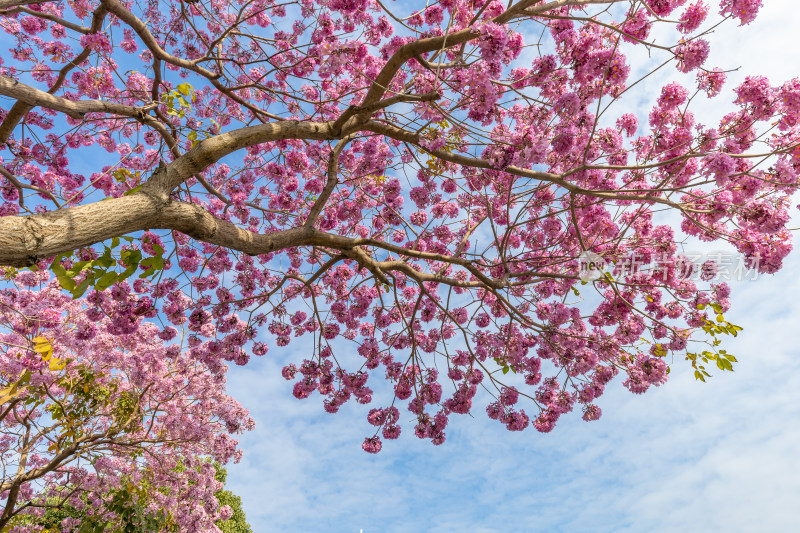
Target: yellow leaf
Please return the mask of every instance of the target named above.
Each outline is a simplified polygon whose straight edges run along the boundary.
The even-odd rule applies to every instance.
[[[39,346],[45,346],[49,348],[50,344],[49,340],[45,337],[37,336],[32,339],[33,342],[36,346],[36,351],[41,351]]]
[[[14,398],[19,394],[17,382],[10,385],[0,389],[0,405],[4,404]]]
[[[53,352],[52,346],[49,340],[43,337],[36,337],[33,339],[34,345],[34,351],[41,354],[41,356],[44,361],[48,361],[51,357]]]
[[[68,361],[56,358],[52,358],[49,363],[49,369],[52,371],[59,371],[66,367],[67,362]]]

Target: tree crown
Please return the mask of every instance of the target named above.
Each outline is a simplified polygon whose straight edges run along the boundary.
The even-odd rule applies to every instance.
[[[0,71],[0,94],[13,99],[0,124],[3,146],[0,263],[51,269],[63,288],[100,309],[121,290],[165,318],[161,339],[173,339],[176,325],[188,328],[189,355],[221,374],[224,360],[241,364],[273,347],[302,346],[310,355],[283,370],[298,399],[319,391],[330,413],[349,400],[372,403],[368,377],[383,373],[392,390],[367,416],[376,429],[362,446],[372,453],[401,433],[399,405],[407,400],[417,436],[441,444],[450,415],[468,413],[480,387],[493,397],[486,412],[512,430],[550,431],[560,416],[579,406],[586,421],[601,416],[596,400],[617,373],[635,394],[666,381],[674,355],[685,353],[699,380],[709,376],[706,363],[731,371],[735,357],[718,348],[719,337],[740,330],[722,316],[730,305],[728,285],[715,282],[715,264],[691,265],[678,246],[686,238],[730,243],[757,272],[774,273],[792,247],[786,225],[800,166],[798,146],[799,79],[776,87],[755,74],[738,87],[731,110],[715,123],[700,122],[693,108],[722,90],[726,72],[705,64],[710,48],[704,36],[723,18],[746,24],[755,18],[761,0],[723,0],[716,2],[585,0],[445,0],[402,14],[378,0],[147,2],[113,0],[33,3],[7,0],[1,15],[13,58]],[[647,117],[630,113],[633,90],[661,67],[681,78],[658,87]],[[133,302],[108,334],[130,335],[149,324]],[[632,65],[625,54],[645,47],[652,59]],[[669,34],[671,46],[651,35]],[[607,269],[585,268],[601,261]]]

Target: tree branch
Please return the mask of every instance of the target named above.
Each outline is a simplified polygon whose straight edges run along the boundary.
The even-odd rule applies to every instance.
[[[0,0],[0,10],[2,10],[19,6],[41,4],[53,1],[55,0]]]
[[[146,113],[158,105],[157,103],[152,103],[142,107],[136,107],[100,100],[84,100],[74,101],[65,99],[27,85],[11,77],[0,75],[0,95],[11,97],[32,107],[42,107],[62,112],[74,119],[82,119],[88,112],[105,113],[136,118],[144,121]]]
[[[320,195],[312,206],[303,227],[313,227],[314,223],[324,207],[332,192],[338,182],[338,162],[339,156],[347,144],[353,139],[354,135],[349,135],[339,141],[330,154],[327,171],[328,179]]]

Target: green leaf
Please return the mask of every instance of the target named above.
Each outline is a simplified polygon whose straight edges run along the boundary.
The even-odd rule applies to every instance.
[[[61,287],[66,290],[71,292],[75,289],[76,283],[73,279],[68,276],[64,267],[60,264],[53,264],[50,269],[55,275]]]
[[[54,257],[53,262],[52,260],[51,266],[56,264],[60,264],[62,259],[65,258],[71,257],[75,251],[71,251],[60,254]]]
[[[138,266],[138,264],[134,265],[132,265],[126,268],[123,272],[119,273],[117,280],[118,281],[122,281],[126,279],[132,275],[136,270]]]
[[[72,291],[73,299],[79,298],[85,293],[89,286],[91,281],[93,281],[93,276],[87,276],[87,278],[82,282]]]
[[[140,190],[143,186],[145,184],[141,184],[123,193],[123,196],[126,196],[134,194]]]
[[[193,89],[190,84],[184,83],[182,83],[177,86],[177,90],[183,95],[186,96],[190,95],[193,91]]]
[[[97,259],[93,260],[93,266],[96,267],[108,268],[114,265],[114,261],[111,255],[111,250],[106,246],[104,253]]]
[[[123,250],[120,255],[123,263],[127,268],[125,272],[129,270],[132,271],[124,277],[126,277],[132,274],[136,269],[141,261],[142,255],[141,251],[137,249],[131,250]]]
[[[160,255],[156,256],[147,258],[140,262],[140,266],[144,266],[148,268],[144,272],[138,276],[142,278],[153,276],[159,270],[163,269],[163,259]]]
[[[66,271],[66,275],[72,278],[77,276],[81,272],[86,269],[90,268],[92,265],[92,261],[78,261],[68,270]]]
[[[700,371],[696,370],[694,373],[695,378],[700,380],[703,382],[705,382],[705,378],[703,376]]]
[[[95,284],[95,290],[102,291],[111,286],[117,280],[118,276],[116,272],[111,271],[106,273],[97,280]]]

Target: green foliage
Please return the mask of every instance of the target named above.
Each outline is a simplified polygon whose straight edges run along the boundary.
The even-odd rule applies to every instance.
[[[164,510],[152,511],[147,508],[148,500],[148,487],[136,487],[131,482],[120,488],[109,492],[108,498],[104,498],[106,507],[117,515],[117,519],[112,523],[95,516],[90,515],[70,505],[61,504],[56,498],[50,498],[47,503],[50,507],[39,520],[24,516],[20,519],[30,519],[33,525],[44,527],[44,531],[51,533],[62,532],[61,525],[64,519],[71,518],[80,520],[80,526],[72,533],[138,533],[171,532],[177,531],[177,525]],[[23,525],[21,520],[18,525]]]
[[[702,330],[712,338],[711,345],[713,350],[707,350],[697,353],[687,353],[686,359],[690,361],[694,370],[695,379],[705,382],[705,377],[711,377],[707,370],[705,365],[713,361],[721,371],[733,371],[733,363],[738,362],[736,358],[725,350],[716,349],[722,342],[718,335],[731,335],[736,337],[743,328],[726,320],[722,313],[722,307],[717,303],[711,303],[707,305],[701,304],[697,306],[698,310],[705,310],[708,306],[717,314],[716,321],[706,319]]]
[[[141,415],[137,416],[139,401],[138,395],[132,391],[124,391],[118,397],[114,407],[114,416],[121,429],[132,432],[142,424]]]
[[[233,513],[229,520],[217,522],[217,526],[225,533],[252,533],[251,526],[247,523],[245,514],[241,504],[241,498],[228,490],[222,489],[215,494],[220,506],[229,505],[233,511]],[[216,471],[215,479],[222,483],[226,483],[227,472],[221,465],[214,463]]]
[[[193,87],[189,84],[184,82],[178,85],[175,90],[162,95],[161,103],[166,107],[166,115],[173,116],[179,118],[183,118],[192,110],[192,104],[196,102],[196,96]],[[191,143],[192,148],[200,141],[198,138],[198,130],[191,129],[186,137]],[[211,122],[215,125],[202,133],[208,138],[215,132],[219,130],[219,125],[212,117]]]
[[[191,103],[195,101],[194,90],[192,86],[187,83],[180,83],[177,88],[169,93],[162,95],[161,103],[167,107],[166,114],[172,116],[176,116],[182,119],[188,111],[191,111]]]
[[[501,368],[503,374],[505,375],[510,371],[515,374],[517,373],[517,370],[508,364],[503,358],[498,357],[493,359]]]
[[[47,509],[42,517],[37,519],[22,514],[14,522],[14,526],[33,525],[43,527],[46,533],[62,532],[61,524],[66,517],[81,520],[79,528],[70,533],[131,533],[178,532],[178,527],[174,518],[163,510],[153,511],[148,509],[149,495],[153,489],[149,484],[135,485],[129,482],[122,484],[121,488],[110,491],[103,499],[108,510],[113,511],[118,518],[112,523],[90,515],[55,498],[50,498],[46,503]],[[215,494],[220,506],[229,505],[234,512],[229,520],[217,522],[217,526],[225,533],[253,533],[241,505],[241,498],[228,490],[222,489]],[[216,470],[215,480],[225,484],[227,471],[217,463],[213,463]]]
[[[73,251],[60,254],[54,258],[49,268],[56,277],[61,287],[72,294],[73,300],[81,297],[90,286],[99,291],[105,290],[118,282],[125,280],[142,267],[145,267],[139,278],[151,277],[164,268],[163,248],[155,243],[151,244],[156,255],[142,259],[142,253],[139,249],[131,248],[123,248],[116,252],[120,246],[120,237],[116,237],[111,240],[110,246],[103,244],[103,252],[97,259],[72,261]],[[130,243],[135,239],[123,235],[121,238]],[[124,267],[119,273],[117,266]]]

